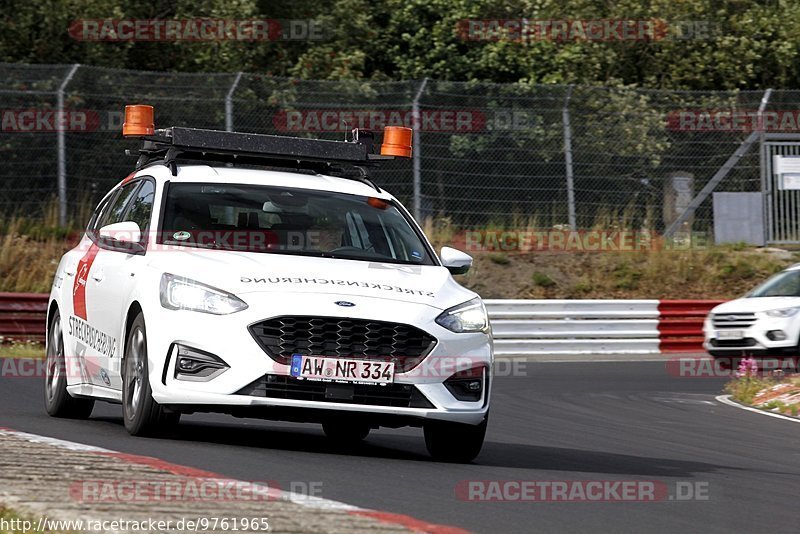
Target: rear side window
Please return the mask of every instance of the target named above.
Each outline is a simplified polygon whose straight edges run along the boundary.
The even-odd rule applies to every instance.
[[[127,213],[124,220],[136,222],[139,227],[143,232],[148,229],[155,195],[155,187],[152,181],[145,180],[137,192]]]
[[[113,201],[114,195],[110,195],[101,202],[95,210],[87,228],[87,231],[96,231],[99,227],[100,222],[103,218],[108,209],[111,202]]]
[[[96,228],[101,228],[108,225],[124,221],[126,209],[133,198],[141,183],[137,181],[126,185],[121,188],[111,201],[108,207],[104,211],[100,218]]]

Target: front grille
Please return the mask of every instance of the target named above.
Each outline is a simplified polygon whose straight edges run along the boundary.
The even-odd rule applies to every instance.
[[[384,386],[355,384],[337,384],[297,379],[279,375],[265,375],[235,393],[241,395],[270,398],[339,403],[408,408],[434,408],[433,404],[413,385],[405,384],[389,384]]]
[[[757,345],[757,341],[752,338],[742,338],[744,339],[729,340],[711,339],[709,344],[713,347],[727,348],[736,347],[752,347]]]
[[[406,372],[418,364],[434,347],[436,339],[418,328],[404,324],[357,319],[330,317],[296,316],[284,316],[261,321],[250,326],[249,330],[262,349],[276,362],[289,365],[293,354],[360,359],[374,359],[395,362],[395,371]]]
[[[734,328],[742,329],[750,327],[757,321],[754,313],[725,313],[721,314],[713,314],[712,321],[714,328],[722,329],[727,328],[736,329]]]

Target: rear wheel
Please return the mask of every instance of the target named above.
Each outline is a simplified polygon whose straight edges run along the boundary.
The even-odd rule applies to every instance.
[[[123,366],[123,418],[125,427],[131,435],[151,435],[175,425],[179,422],[180,413],[167,413],[152,397],[152,392],[149,380],[149,373],[145,325],[143,315],[140,313],[133,322],[127,340]]]
[[[361,442],[367,437],[370,431],[370,427],[368,423],[341,418],[337,418],[323,422],[322,427],[328,439],[335,443],[343,445],[353,445]]]
[[[65,354],[63,336],[60,319],[60,314],[57,309],[52,317],[49,329],[49,336],[46,357],[44,399],[46,411],[50,416],[64,418],[85,419],[90,416],[94,405],[94,399],[74,398],[67,391],[67,358]]]
[[[434,459],[447,462],[468,463],[478,456],[483,446],[488,420],[488,415],[480,425],[472,425],[459,423],[432,421],[424,424],[424,433],[426,446],[430,454]]]

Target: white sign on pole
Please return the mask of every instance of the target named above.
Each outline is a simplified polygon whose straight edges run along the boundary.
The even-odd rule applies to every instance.
[[[778,175],[787,174],[800,174],[800,156],[793,156],[773,155],[773,172]]]

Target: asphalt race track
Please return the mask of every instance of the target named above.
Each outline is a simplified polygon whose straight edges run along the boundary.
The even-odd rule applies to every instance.
[[[167,460],[246,480],[275,480],[286,490],[321,483],[321,496],[366,508],[406,514],[432,522],[453,525],[479,532],[783,532],[796,531],[800,466],[800,425],[723,405],[714,400],[725,380],[717,378],[677,378],[667,372],[663,361],[621,363],[524,363],[522,376],[497,377],[493,387],[493,405],[486,446],[472,465],[441,464],[428,459],[420,429],[378,430],[357,450],[333,449],[317,426],[284,424],[211,415],[185,417],[171,439],[132,438],[123,429],[119,406],[98,404],[90,421],[71,421],[48,418],[42,407],[41,379],[0,377],[0,426]],[[655,502],[474,502],[457,499],[455,489],[459,482],[472,480],[595,481],[653,481],[669,487],[671,497]],[[708,493],[705,499],[682,500],[688,489]]]

